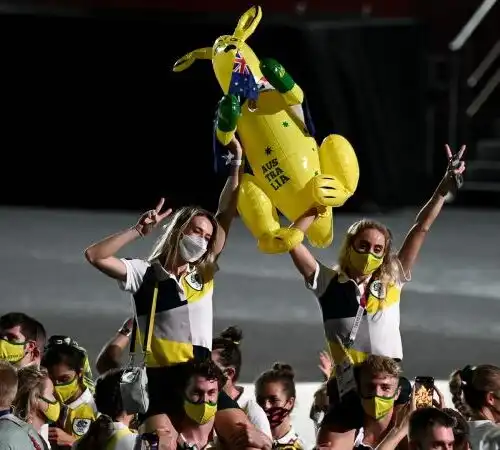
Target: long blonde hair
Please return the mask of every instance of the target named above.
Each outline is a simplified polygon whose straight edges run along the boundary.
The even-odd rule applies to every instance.
[[[213,229],[213,233],[208,244],[206,253],[195,263],[196,268],[203,273],[204,270],[215,262],[215,249],[219,226],[215,216],[209,212],[201,208],[194,206],[187,206],[181,208],[167,218],[167,222],[163,229],[163,233],[156,242],[148,259],[149,262],[156,260],[160,261],[165,268],[174,263],[178,254],[179,242],[184,232],[194,217],[199,216],[205,217],[212,223]]]
[[[339,254],[338,264],[337,268],[344,272],[348,272],[349,262],[349,252],[358,234],[367,229],[376,229],[384,235],[385,239],[385,247],[383,261],[380,267],[373,273],[373,278],[380,280],[383,284],[396,283],[400,278],[400,264],[398,263],[397,256],[394,252],[393,247],[393,239],[391,231],[384,225],[377,221],[369,219],[363,219],[356,222],[349,227],[341,246]]]
[[[26,422],[30,421],[36,411],[38,400],[43,391],[43,386],[44,382],[48,376],[47,370],[43,368],[38,368],[35,366],[28,366],[18,371],[18,388],[16,396],[13,403],[13,407],[14,413],[17,417]]]

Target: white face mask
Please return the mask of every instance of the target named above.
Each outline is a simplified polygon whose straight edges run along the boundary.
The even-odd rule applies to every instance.
[[[207,249],[207,241],[203,237],[195,235],[183,235],[179,243],[179,251],[181,256],[184,261],[188,262],[192,262],[196,261],[202,257],[206,253]]]

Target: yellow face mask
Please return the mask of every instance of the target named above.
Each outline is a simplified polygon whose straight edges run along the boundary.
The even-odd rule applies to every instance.
[[[205,424],[215,417],[217,410],[217,404],[208,402],[202,403],[195,403],[188,401],[190,400],[185,399],[184,404],[184,410],[187,416],[195,422],[201,425]]]
[[[392,410],[394,406],[395,396],[391,397],[385,397],[373,396],[375,397],[362,398],[362,403],[363,409],[367,415],[377,420],[385,416]]]
[[[352,248],[349,251],[349,263],[352,268],[364,275],[368,275],[372,273],[380,267],[383,261],[383,256],[378,257],[370,253],[361,253]]]
[[[26,342],[20,343],[11,342],[5,339],[0,339],[0,360],[6,361],[12,364],[17,363],[23,359],[25,355]]]
[[[49,423],[56,423],[59,418],[61,410],[61,404],[57,401],[51,401],[41,396],[38,398],[47,404],[47,409],[44,411],[42,410],[43,415],[46,417]]]
[[[55,390],[57,395],[60,399],[62,403],[66,403],[71,400],[75,397],[80,388],[78,375],[73,380],[67,383],[59,384],[55,384]]]

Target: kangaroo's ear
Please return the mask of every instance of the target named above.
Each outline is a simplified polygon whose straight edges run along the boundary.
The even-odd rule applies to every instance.
[[[245,41],[253,34],[255,30],[262,18],[262,10],[260,6],[253,6],[241,16],[234,32],[235,37]]]
[[[212,50],[211,46],[206,48],[203,48],[192,51],[185,55],[181,58],[176,61],[173,67],[173,72],[179,72],[183,71],[187,69],[197,60],[212,60]]]

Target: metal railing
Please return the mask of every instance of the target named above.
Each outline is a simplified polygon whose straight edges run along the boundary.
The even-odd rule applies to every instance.
[[[454,39],[450,42],[449,47],[451,51],[451,75],[449,95],[449,119],[448,136],[449,142],[455,146],[459,145],[459,127],[462,120],[462,113],[465,112],[465,118],[473,118],[483,106],[500,83],[500,69],[497,70],[485,84],[483,88],[466,108],[462,108],[460,103],[461,99],[463,85],[470,89],[475,88],[495,62],[500,56],[500,39],[495,43],[486,56],[472,73],[467,78],[467,83],[461,83],[464,79],[462,71],[467,68],[462,66],[462,57],[461,52],[473,34],[482,23],[488,14],[498,2],[498,0],[484,0]]]

